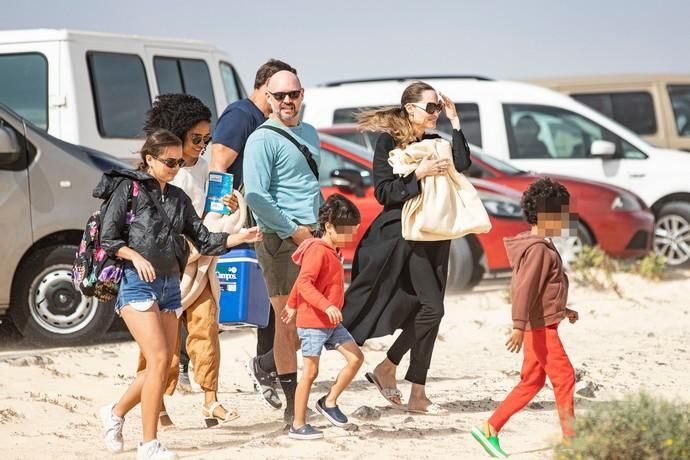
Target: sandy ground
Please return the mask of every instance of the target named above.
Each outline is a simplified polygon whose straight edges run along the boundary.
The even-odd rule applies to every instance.
[[[202,393],[177,394],[167,399],[168,410],[179,429],[160,433],[160,439],[183,458],[206,459],[239,458],[449,458],[464,459],[487,458],[469,434],[471,427],[485,419],[518,380],[521,357],[506,352],[503,346],[510,328],[510,309],[506,301],[506,281],[485,282],[473,293],[448,298],[428,384],[429,396],[451,411],[447,417],[413,415],[387,407],[384,400],[362,376],[382,358],[390,339],[370,341],[365,347],[366,364],[340,402],[346,414],[365,404],[382,412],[378,420],[365,421],[350,417],[358,426],[356,433],[329,426],[323,418],[314,418],[311,423],[326,430],[324,441],[291,441],[282,431],[282,411],[274,411],[258,400],[243,367],[256,344],[252,330],[222,333],[223,358],[220,397],[225,404],[236,407],[242,418],[222,426],[206,430],[201,414]],[[587,408],[643,388],[656,395],[690,401],[690,270],[673,272],[670,280],[654,284],[631,275],[617,275],[624,299],[611,292],[600,292],[574,285],[570,293],[573,306],[582,318],[576,325],[563,324],[560,329],[563,342],[581,378],[578,390],[589,384],[596,389],[592,397],[576,396],[576,411],[582,414]],[[118,398],[132,377],[138,349],[132,341],[88,347],[54,350],[5,351],[0,353],[0,459],[66,458],[111,458],[103,449],[96,412],[99,407]],[[514,417],[502,431],[502,446],[517,459],[552,458],[550,447],[560,434],[551,389],[547,386],[528,408]],[[320,377],[312,396],[311,404],[327,389],[342,364],[339,354],[332,352],[324,354]],[[126,452],[113,458],[134,458],[141,431],[139,411],[135,409],[127,418],[124,431]],[[405,396],[409,391],[409,384],[400,383]]]

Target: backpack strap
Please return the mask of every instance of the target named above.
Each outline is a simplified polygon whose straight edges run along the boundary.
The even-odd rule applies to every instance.
[[[281,135],[293,143],[295,146],[305,158],[312,172],[318,181],[319,179],[318,166],[313,158],[312,154],[307,146],[298,142],[295,138],[286,131],[282,129],[272,126],[263,124],[256,129],[267,129],[271,131],[275,132]]]

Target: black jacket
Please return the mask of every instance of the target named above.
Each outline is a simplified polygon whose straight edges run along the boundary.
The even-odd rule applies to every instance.
[[[145,172],[130,170],[114,170],[105,173],[93,193],[94,197],[105,200],[102,209],[102,218],[100,244],[109,256],[114,257],[121,247],[126,246],[136,251],[152,264],[157,274],[164,275],[179,274],[187,261],[186,243],[180,234],[186,236],[201,254],[214,256],[223,254],[227,251],[226,247],[227,233],[212,233],[204,225],[194,209],[190,199],[182,189],[167,183],[162,194],[157,180]],[[126,222],[130,198],[133,190],[133,181],[137,181],[147,192],[140,191],[134,199],[133,219],[130,223],[128,233]],[[170,234],[168,226],[151,199],[158,199],[173,226],[174,234]],[[173,238],[177,239],[179,247],[185,248],[176,255]]]
[[[373,174],[376,198],[384,208],[367,230],[357,247],[351,273],[351,283],[345,294],[345,304],[343,310],[343,323],[358,344],[363,344],[366,340],[391,334],[403,326],[406,321],[420,309],[420,293],[415,292],[410,283],[408,262],[416,246],[424,246],[424,251],[435,270],[425,274],[425,284],[441,290],[445,290],[450,245],[450,241],[417,242],[403,240],[402,235],[401,216],[404,203],[422,192],[415,174],[402,177],[393,173],[393,168],[388,162],[389,152],[397,147],[391,134],[381,134],[377,141],[373,161]],[[471,166],[470,150],[462,131],[453,130],[453,160],[456,171],[462,172]],[[438,138],[438,135],[425,135],[423,139]]]

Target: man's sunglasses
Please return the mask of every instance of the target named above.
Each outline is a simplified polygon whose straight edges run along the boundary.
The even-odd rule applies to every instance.
[[[295,100],[300,97],[302,93],[302,89],[298,90],[283,92],[268,92],[278,101],[283,101],[287,95],[291,100]]]
[[[211,142],[212,138],[211,134],[206,134],[208,135],[203,136],[199,134],[191,134],[190,139],[193,145],[198,145],[202,142],[206,145],[207,145]]]
[[[436,103],[429,102],[425,105],[424,105],[417,103],[410,103],[414,106],[423,110],[427,113],[430,114],[434,114],[439,113],[444,109],[444,105],[442,102]]]
[[[185,160],[180,158],[181,159],[169,158],[161,158],[155,157],[156,160],[162,163],[166,166],[171,169],[176,167],[181,168],[185,165]]]

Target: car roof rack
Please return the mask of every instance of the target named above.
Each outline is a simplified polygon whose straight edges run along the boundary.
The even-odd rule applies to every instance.
[[[426,75],[418,76],[415,75],[411,76],[387,77],[363,79],[344,80],[325,83],[317,86],[326,87],[334,87],[348,84],[352,84],[395,81],[400,82],[414,80],[427,80],[450,79],[469,79],[483,81],[493,81],[493,79],[487,77],[476,75]]]

